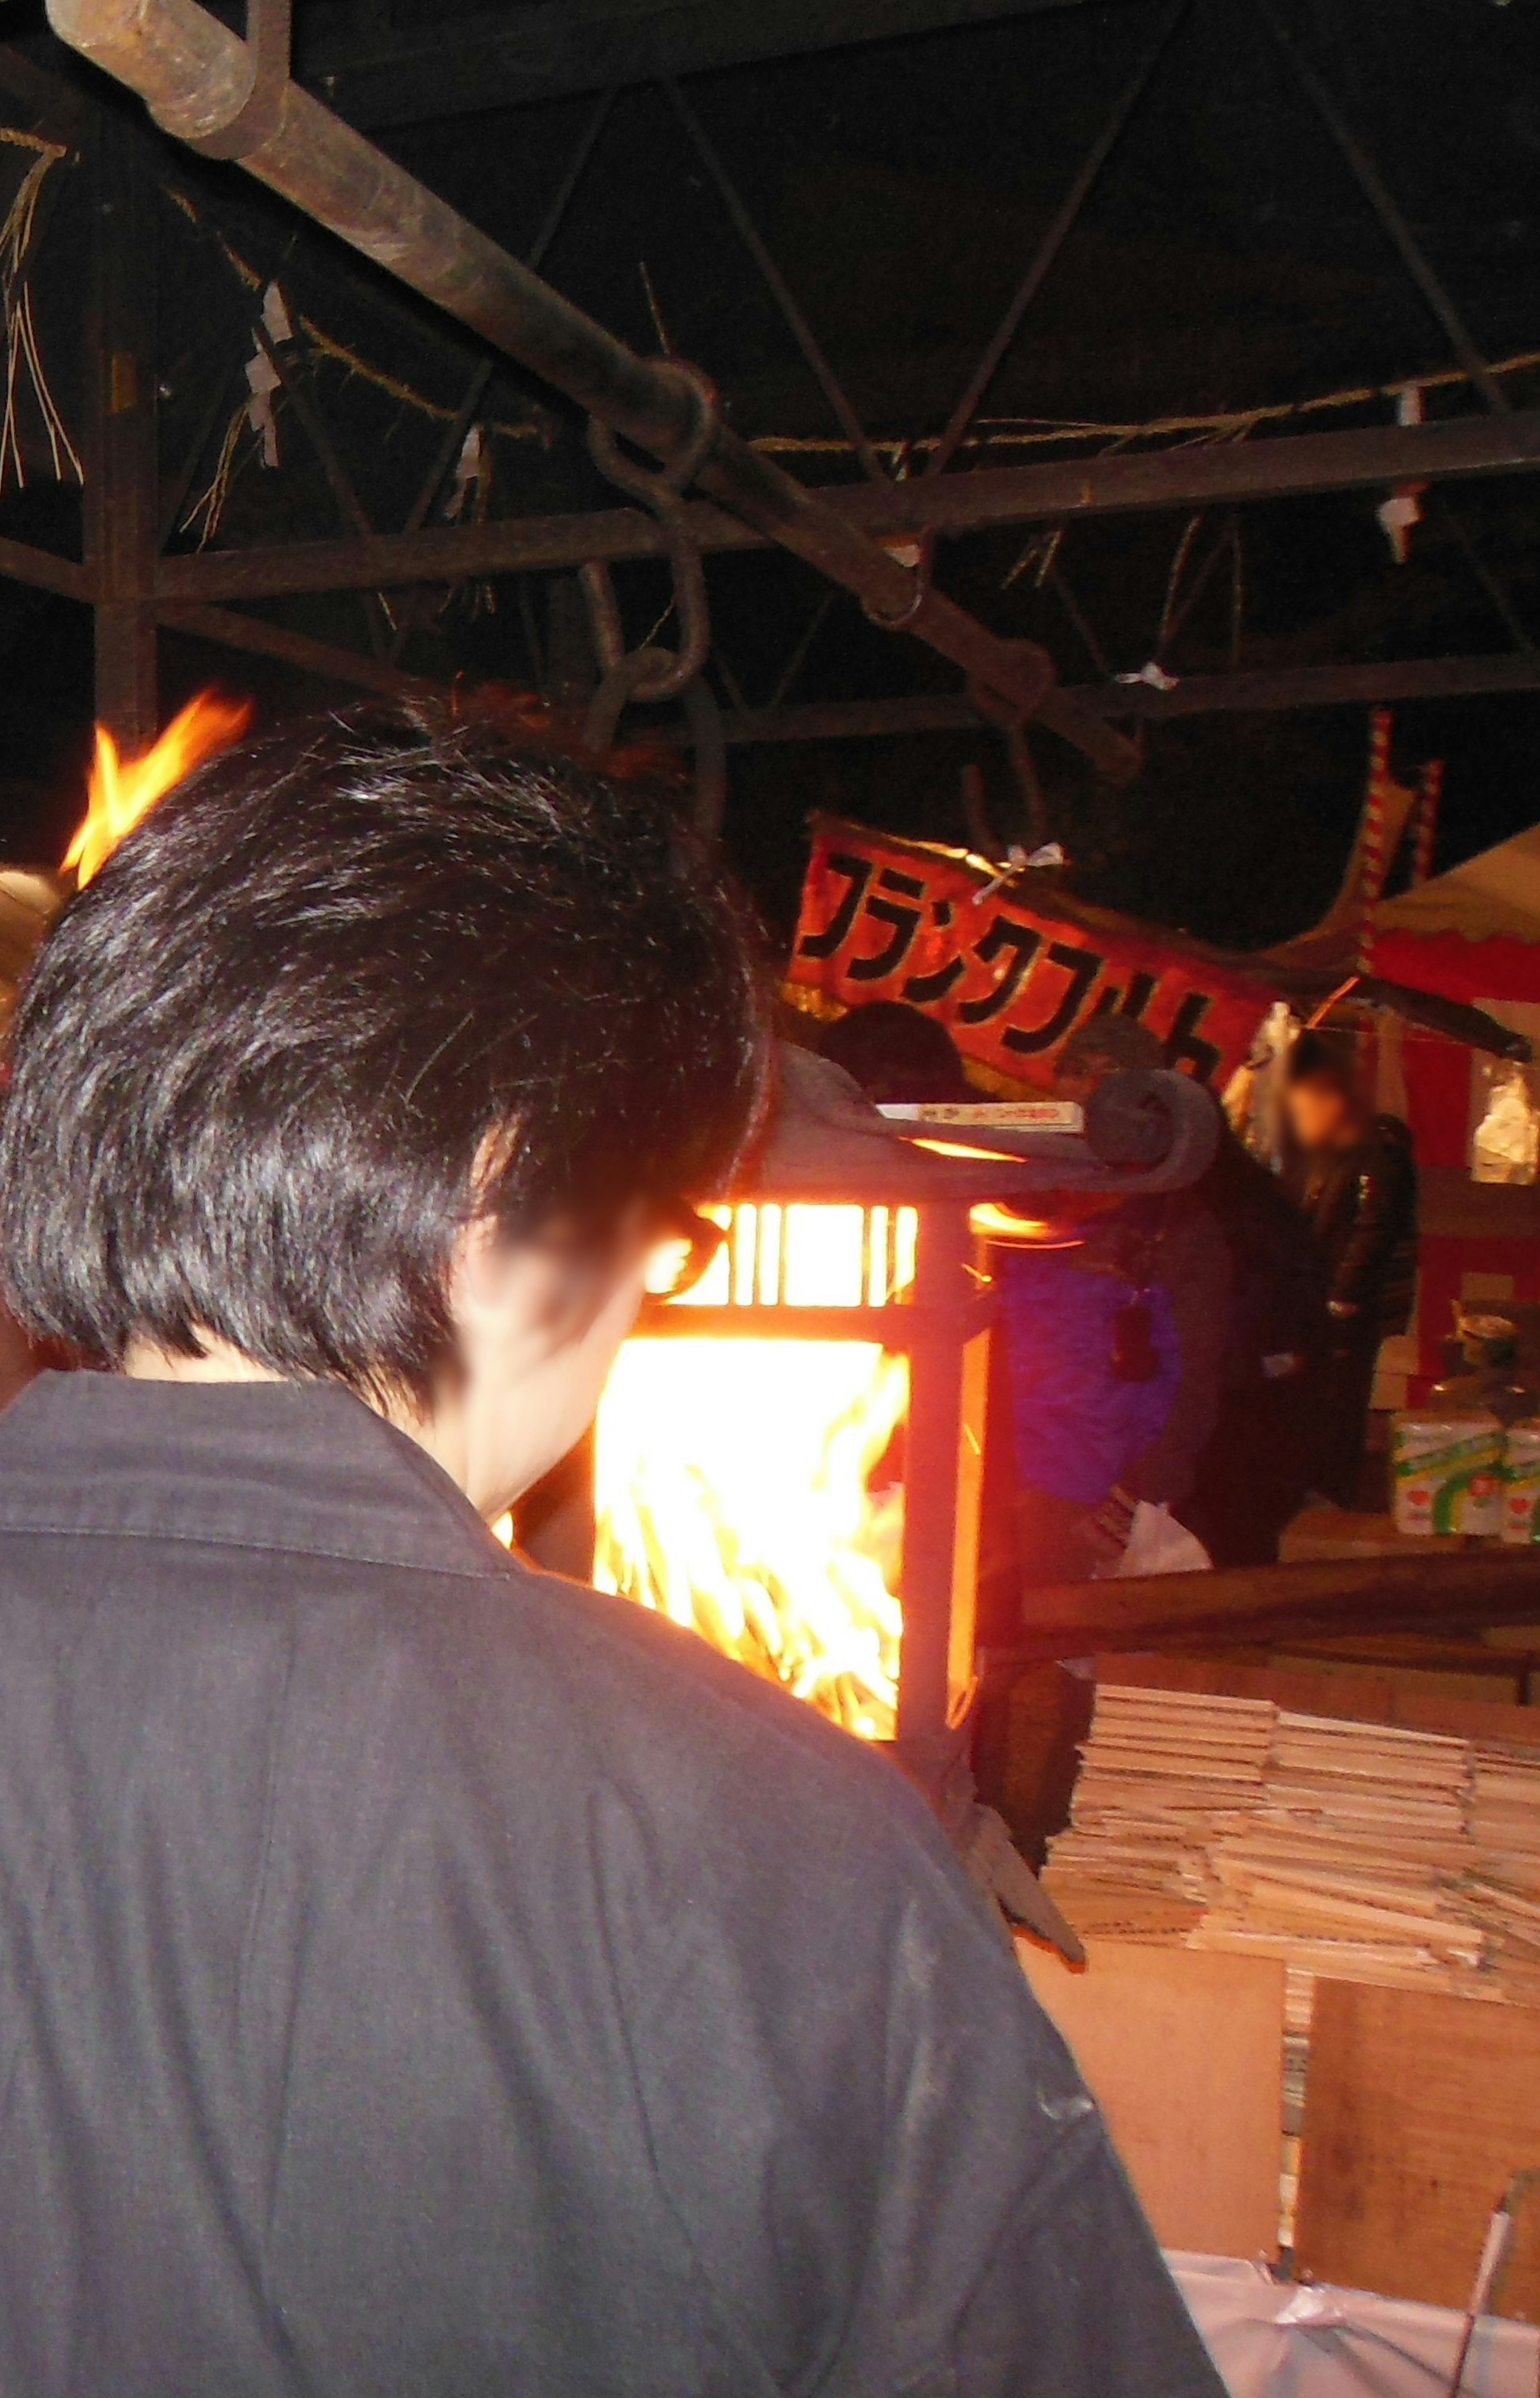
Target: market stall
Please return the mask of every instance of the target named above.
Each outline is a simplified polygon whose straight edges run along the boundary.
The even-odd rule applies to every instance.
[[[1540,1192],[1530,1159],[1526,1179],[1497,1181],[1472,1179],[1474,1135],[1491,1107],[1495,1080],[1490,1062],[1415,1028],[1409,1028],[1382,1058],[1381,1095],[1406,1115],[1414,1135],[1422,1188],[1421,1274],[1413,1346],[1407,1358],[1413,1397],[1440,1369],[1440,1340],[1451,1331],[1453,1307],[1460,1302],[1532,1303],[1540,1299]],[[1537,826],[1374,909],[1372,953],[1374,971],[1471,1004],[1533,1040],[1540,1035],[1540,831]]]

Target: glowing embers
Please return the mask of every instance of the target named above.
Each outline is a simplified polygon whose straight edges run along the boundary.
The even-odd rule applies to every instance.
[[[249,702],[230,702],[210,690],[200,694],[178,714],[151,748],[133,760],[121,760],[114,738],[105,726],[97,725],[95,755],[88,784],[87,815],[76,830],[62,864],[65,870],[75,869],[78,887],[85,887],[114,848],[156,801],[212,754],[243,733],[251,714]]]
[[[903,1533],[901,1471],[891,1459],[908,1402],[909,1362],[874,1340],[737,1336],[729,1328],[735,1310],[883,1309],[913,1278],[917,1219],[911,1208],[761,1205],[731,1210],[729,1241],[703,1282],[676,1305],[722,1309],[729,1326],[720,1335],[637,1337],[623,1347],[602,1400],[596,1431],[597,1584],[659,1610],[864,1736],[892,1737],[903,1625],[897,1588]]]

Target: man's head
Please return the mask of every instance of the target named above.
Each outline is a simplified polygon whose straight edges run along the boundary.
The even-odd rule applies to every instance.
[[[645,1253],[678,1205],[719,1188],[756,1114],[766,1070],[765,1008],[742,908],[665,796],[591,772],[477,722],[369,708],[238,747],[163,800],[64,914],[25,988],[11,1038],[12,1080],[0,1129],[0,1248],[8,1297],[24,1325],[113,1364],[219,1352],[281,1377],[338,1379],[404,1421],[454,1417],[465,1486],[487,1510],[506,1504],[581,1434],[636,1308]]]
[[[1162,1068],[1165,1053],[1158,1034],[1134,1018],[1109,1012],[1093,1017],[1072,1033],[1060,1050],[1055,1068],[1055,1089],[1060,1098],[1083,1103],[1113,1072]]]
[[[928,1104],[965,1102],[975,1096],[963,1070],[962,1059],[945,1026],[903,1002],[880,1001],[855,1005],[824,1028],[818,1044],[821,1054],[846,1071],[874,1103]]]
[[[1293,1043],[1285,1074],[1284,1103],[1291,1132],[1301,1150],[1309,1152],[1353,1146],[1362,1133],[1365,1110],[1351,1056],[1318,1032],[1306,1030]]]

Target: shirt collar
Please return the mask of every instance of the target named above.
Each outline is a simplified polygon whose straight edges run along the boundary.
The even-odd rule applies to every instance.
[[[464,1497],[426,1453],[341,1385],[271,1381],[214,1383],[133,1381],[113,1374],[48,1372],[40,1377],[0,1416],[0,1530],[196,1542],[338,1557],[459,1574],[497,1572],[504,1555]]]

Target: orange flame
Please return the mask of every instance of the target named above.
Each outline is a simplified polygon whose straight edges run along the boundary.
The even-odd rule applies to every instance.
[[[112,852],[156,801],[204,760],[240,735],[250,720],[249,701],[232,702],[206,690],[183,707],[151,748],[133,760],[122,761],[112,733],[100,722],[96,729],[96,752],[88,785],[88,808],[63,859],[63,869],[76,869],[78,887],[84,888]]]
[[[609,1378],[599,1410],[596,1463],[596,1584],[662,1611],[864,1737],[892,1736],[903,1612],[895,1592],[902,1537],[902,1489],[871,1488],[876,1469],[908,1404],[907,1361],[873,1341],[670,1336],[628,1340]],[[885,1210],[881,1239],[864,1228],[860,1207],[796,1206],[735,1209],[732,1239],[703,1285],[680,1303],[756,1304],[881,1306],[913,1275],[914,1214],[900,1210],[890,1258]]]

